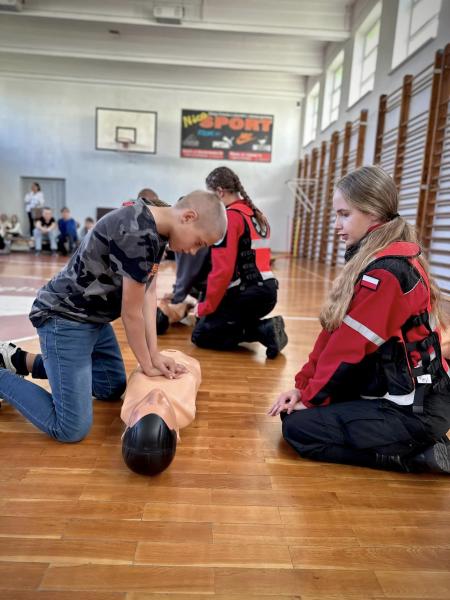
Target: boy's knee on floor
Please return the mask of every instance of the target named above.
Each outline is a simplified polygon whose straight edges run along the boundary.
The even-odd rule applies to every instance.
[[[126,374],[125,372],[121,375],[117,375],[114,381],[102,382],[104,383],[98,382],[93,385],[92,395],[98,400],[108,402],[119,401],[125,391],[127,384]]]
[[[92,425],[92,420],[88,420],[90,421],[85,421],[79,424],[75,427],[73,426],[71,427],[61,428],[57,431],[55,433],[53,437],[58,441],[64,443],[76,443],[81,441],[87,436],[91,429]]]

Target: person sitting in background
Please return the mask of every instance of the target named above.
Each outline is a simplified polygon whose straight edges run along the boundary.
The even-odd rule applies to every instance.
[[[0,224],[0,253],[4,253],[6,245],[5,244],[5,233],[3,229]]]
[[[17,238],[22,237],[23,233],[22,232],[21,224],[16,214],[12,214],[9,224],[6,229],[7,229],[7,237],[10,238]]]
[[[56,254],[57,246],[57,229],[56,222],[52,214],[52,209],[44,206],[42,216],[36,221],[33,233],[35,248],[35,254],[40,254],[42,247],[42,242],[43,238],[49,241],[52,254]]]
[[[30,235],[33,236],[34,232],[36,215],[36,211],[41,209],[44,205],[44,198],[39,182],[33,182],[31,186],[30,192],[26,194],[24,199],[25,207],[28,216],[29,224]]]
[[[78,240],[77,229],[77,222],[70,216],[70,209],[64,206],[61,210],[62,219],[61,217],[58,221],[58,227],[60,233],[58,237],[58,250],[63,256],[67,255],[66,241],[67,241],[69,253],[72,253]]]
[[[91,217],[86,217],[83,227],[82,227],[79,232],[79,236],[80,242],[94,226],[95,222],[93,218]]]
[[[1,233],[3,237],[5,237],[9,228],[11,224],[8,218],[7,214],[3,213],[1,214],[0,215],[0,233]]]

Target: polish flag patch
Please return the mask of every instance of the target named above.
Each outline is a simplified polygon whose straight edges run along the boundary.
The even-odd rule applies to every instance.
[[[380,280],[374,277],[367,275],[363,275],[361,282],[361,285],[372,290],[376,290],[377,289],[380,282]]]

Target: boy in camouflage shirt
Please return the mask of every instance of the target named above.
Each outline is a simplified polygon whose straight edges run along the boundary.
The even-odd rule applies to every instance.
[[[151,206],[141,198],[105,215],[86,236],[66,266],[39,291],[31,309],[30,318],[39,335],[42,354],[36,355],[25,352],[11,343],[0,344],[0,396],[14,406],[37,427],[59,441],[76,443],[86,436],[92,425],[92,396],[102,400],[117,400],[126,388],[126,374],[118,343],[110,323],[121,316],[129,346],[146,374],[150,376],[162,374],[169,378],[180,376],[184,368],[158,352],[156,330],[156,273],[167,243],[176,252],[195,253],[198,249],[215,243],[225,235],[227,223],[225,209],[217,195],[199,190],[188,195],[173,207]],[[48,378],[52,393],[21,377],[30,373],[35,378]]]

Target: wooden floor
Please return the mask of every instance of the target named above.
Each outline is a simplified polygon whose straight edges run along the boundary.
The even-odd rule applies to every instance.
[[[450,477],[413,476],[311,462],[298,458],[282,440],[279,421],[264,415],[277,393],[292,387],[294,373],[306,358],[319,327],[315,317],[331,274],[311,264],[278,259],[275,268],[280,281],[280,299],[277,311],[285,316],[290,345],[276,361],[266,361],[263,349],[253,344],[234,353],[205,352],[190,345],[188,328],[179,325],[159,340],[162,348],[178,348],[200,359],[204,377],[198,398],[196,422],[181,432],[182,439],[170,469],[153,480],[128,472],[121,457],[119,406],[95,402],[95,422],[90,436],[80,444],[62,445],[41,435],[12,408],[4,403],[0,413],[0,597],[4,600],[130,600],[197,599],[207,595],[217,599],[397,599],[450,599]],[[62,265],[61,259],[18,255],[0,258],[0,337],[25,338],[31,334],[25,314],[37,287]],[[171,263],[163,265],[159,292],[168,291],[174,275]],[[116,328],[128,370],[135,366],[119,322]],[[23,347],[36,350],[36,338],[20,342]]]

